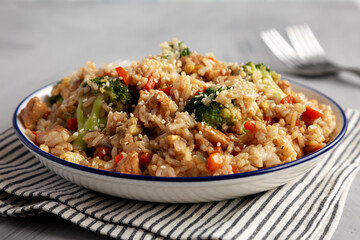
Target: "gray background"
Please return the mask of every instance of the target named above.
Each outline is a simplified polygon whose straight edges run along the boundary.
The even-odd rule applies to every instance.
[[[308,23],[322,44],[330,59],[344,65],[360,67],[360,2],[340,1],[331,2],[315,1],[186,1],[131,1],[0,1],[0,8],[0,104],[0,131],[11,127],[11,117],[16,106],[27,95],[48,83],[60,80],[90,60],[98,65],[120,59],[140,60],[143,56],[160,53],[159,44],[175,37],[186,42],[191,49],[201,53],[213,52],[218,59],[226,61],[246,62],[251,60],[255,62],[263,62],[290,79],[301,82],[319,90],[330,96],[345,108],[360,109],[360,77],[344,74],[332,77],[308,79],[292,76],[287,68],[278,61],[270,52],[258,36],[261,31],[274,27],[282,31],[287,25]],[[0,218],[0,239],[98,239],[103,237],[64,221],[56,216],[46,214],[25,219]],[[340,223],[332,239],[357,239],[360,234],[360,175],[358,174],[351,187]]]

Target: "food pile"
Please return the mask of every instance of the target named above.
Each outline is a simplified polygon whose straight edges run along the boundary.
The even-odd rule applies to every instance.
[[[128,66],[111,63],[98,68],[91,62],[57,83],[52,88],[51,95],[41,100],[35,97],[30,100],[19,116],[26,130],[27,136],[44,151],[71,162],[89,167],[129,174],[178,177],[211,176],[253,171],[274,166],[292,161],[318,150],[326,145],[336,125],[335,117],[330,107],[293,91],[289,82],[263,64],[246,63],[242,64],[224,62],[215,58],[213,54],[203,55],[189,49],[184,42],[175,39],[161,44],[162,53],[146,57],[139,61],[134,61]]]

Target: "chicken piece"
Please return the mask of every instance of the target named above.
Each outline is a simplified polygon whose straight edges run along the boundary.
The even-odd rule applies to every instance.
[[[182,58],[181,59],[183,67],[183,71],[184,71],[188,74],[190,74],[196,72],[200,75],[205,77],[204,80],[207,81],[211,81],[220,76],[228,76],[231,74],[231,70],[228,68],[227,64],[216,60],[215,61],[213,57],[207,57],[197,53],[191,53],[190,55]],[[200,69],[203,67],[210,67],[212,71],[208,71],[202,72]]]
[[[27,104],[25,108],[21,110],[21,111],[19,116],[26,129],[28,129],[32,130],[35,128],[37,121],[46,115],[49,111],[49,110],[48,106],[37,97],[33,97]]]
[[[200,134],[201,134],[214,145],[217,146],[219,142],[222,149],[228,148],[227,147],[228,145],[230,140],[229,137],[220,131],[213,128],[200,123],[197,123],[196,127]]]
[[[152,120],[148,118],[148,114],[143,113],[150,113],[154,115],[160,116],[164,118],[177,111],[177,106],[163,91],[155,90],[150,90],[149,92],[145,91],[140,91],[139,103],[134,110],[134,115],[141,121],[148,124]]]
[[[289,81],[285,80],[281,80],[278,82],[278,86],[282,89],[281,90],[286,93],[290,93],[291,91],[291,86]]]
[[[128,154],[127,155],[125,159],[121,160],[118,164],[117,168],[117,172],[125,173],[127,174],[131,174],[142,175],[141,168],[140,170],[139,164],[139,160],[138,153],[134,151],[133,151]]]
[[[224,63],[220,62],[215,62],[215,64],[213,66],[211,71],[207,71],[205,74],[205,79],[208,81],[212,81],[218,77],[221,76],[229,76],[231,72]]]
[[[192,53],[188,56],[182,57],[181,60],[183,66],[185,66],[187,64],[200,65],[202,64],[202,59],[205,57],[200,54],[194,52]]]
[[[57,126],[48,131],[38,131],[37,134],[37,138],[36,138],[39,145],[44,144],[50,147],[53,147],[58,144],[63,142],[67,142],[71,135],[69,131],[65,128],[59,125],[57,125]]]
[[[160,114],[163,116],[161,117],[169,116],[169,115],[177,110],[177,107],[175,103],[162,91],[159,91],[156,93],[151,97],[146,105],[150,110],[157,109],[159,109],[156,111],[156,115]]]

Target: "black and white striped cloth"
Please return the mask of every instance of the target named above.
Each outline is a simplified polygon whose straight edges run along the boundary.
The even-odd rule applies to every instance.
[[[298,180],[268,192],[241,198],[226,201],[194,204],[164,204],[143,202],[112,197],[94,192],[75,185],[59,177],[48,170],[30,153],[25,149],[17,138],[12,128],[6,130],[0,134],[0,216],[7,217],[24,217],[45,212],[55,214],[82,227],[101,234],[121,239],[267,239],[330,239],[339,221],[345,202],[348,190],[360,166],[360,115],[358,111],[346,110],[349,121],[348,131],[341,144],[336,147],[334,151],[315,168]]]

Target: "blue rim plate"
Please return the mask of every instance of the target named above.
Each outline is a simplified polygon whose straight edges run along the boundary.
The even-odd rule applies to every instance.
[[[341,118],[343,124],[339,132],[331,142],[319,150],[306,156],[290,162],[275,166],[254,171],[227,175],[217,176],[191,177],[158,177],[152,176],[134,175],[108,171],[88,167],[72,163],[45,152],[35,145],[32,141],[28,139],[22,131],[19,125],[21,123],[18,117],[22,107],[24,107],[28,100],[36,95],[41,91],[51,87],[55,83],[52,83],[44,87],[37,90],[29,95],[23,100],[19,104],[14,112],[12,120],[14,129],[18,137],[24,145],[32,151],[49,160],[65,166],[67,166],[78,170],[101,175],[106,176],[120,178],[141,180],[145,181],[164,182],[206,182],[244,178],[255,176],[278,171],[296,166],[297,165],[310,161],[321,155],[322,155],[331,150],[339,143],[346,133],[348,122],[343,109],[331,98],[317,90],[296,82],[290,81],[293,86],[299,85],[298,86],[316,93],[328,101],[340,111]]]

